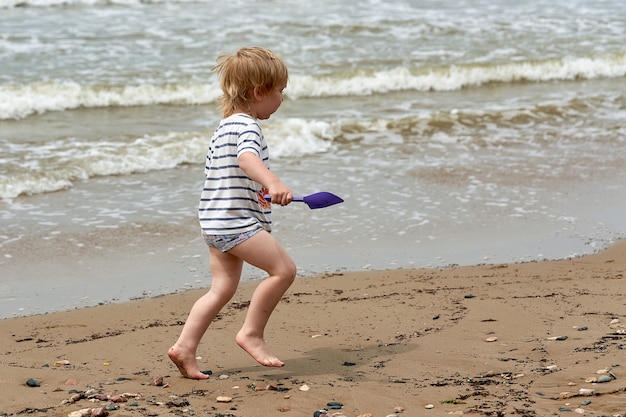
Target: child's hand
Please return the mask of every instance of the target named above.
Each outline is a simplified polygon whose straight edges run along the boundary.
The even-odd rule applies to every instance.
[[[271,184],[268,188],[272,204],[277,204],[283,206],[288,205],[292,200],[293,196],[291,190],[284,184],[281,181],[275,184]]]

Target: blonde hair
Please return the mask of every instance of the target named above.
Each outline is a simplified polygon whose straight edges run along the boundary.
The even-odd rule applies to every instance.
[[[288,82],[288,70],[282,59],[272,52],[264,48],[258,47],[245,47],[240,49],[234,54],[222,54],[217,57],[217,65],[213,68],[220,80],[220,84],[223,94],[220,98],[220,107],[225,118],[239,111],[249,110],[250,104],[255,87],[258,87],[258,94],[265,95],[277,86]]]

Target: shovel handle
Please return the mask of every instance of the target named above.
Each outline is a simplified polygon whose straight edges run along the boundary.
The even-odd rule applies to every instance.
[[[292,201],[300,202],[304,202],[304,197],[302,196],[294,196],[292,199]],[[265,194],[264,197],[266,201],[271,202],[271,198],[269,194]]]

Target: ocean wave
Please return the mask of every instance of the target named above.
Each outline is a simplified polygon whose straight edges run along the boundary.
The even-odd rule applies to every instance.
[[[327,152],[339,155],[343,148],[399,146],[463,146],[478,147],[491,146],[509,148],[527,144],[529,140],[542,142],[540,131],[551,130],[551,126],[558,126],[557,131],[569,119],[576,120],[590,112],[606,116],[596,129],[606,130],[608,121],[618,119],[624,100],[624,96],[599,94],[588,97],[576,97],[568,100],[509,108],[425,111],[398,117],[363,118],[356,116],[344,116],[333,121],[296,118],[280,118],[264,121],[263,128],[273,159],[292,159]],[[43,143],[22,143],[0,142],[3,154],[0,158],[0,199],[11,199],[21,195],[31,195],[72,188],[75,182],[103,176],[126,175],[174,168],[184,164],[203,164],[213,129],[201,131],[156,133],[137,137],[121,136],[117,138],[88,141],[71,138],[63,138]],[[574,135],[561,140],[585,142],[587,137],[593,136],[601,141],[592,124]],[[519,133],[531,129],[535,134],[530,136]]]
[[[209,103],[216,100],[221,93],[216,85],[210,84],[166,84],[162,85],[146,84],[119,86],[96,85],[86,86],[73,82],[44,81],[23,85],[0,85],[0,119],[21,119],[30,115],[50,111],[61,111],[85,107],[89,108],[97,107],[153,105],[157,104],[190,105]]]
[[[174,132],[146,135],[139,138],[91,141],[85,141],[74,138],[64,138],[40,144],[29,143],[19,144],[7,142],[0,144],[5,151],[0,160],[2,167],[0,173],[0,199],[10,199],[23,195],[32,195],[72,188],[75,183],[97,177],[134,174],[174,168],[186,164],[203,164],[213,130],[200,132]],[[341,133],[335,130],[340,126],[320,121],[308,121],[297,118],[268,122],[264,132],[272,151],[272,158],[300,156],[326,151],[331,148],[333,140]]]
[[[434,67],[426,67],[412,68],[400,67],[387,70],[371,71],[357,71],[343,75],[318,76],[314,75],[297,77],[289,86],[288,93],[291,98],[307,97],[360,96],[410,90],[423,91],[452,91],[495,83],[564,81],[580,79],[613,78],[626,76],[626,50],[591,56],[558,58],[542,60],[527,60],[499,63],[473,63]]]
[[[612,53],[583,57],[572,57],[533,61],[521,61],[498,63],[462,64],[439,67],[397,68],[374,71],[359,71],[326,75],[292,75],[287,91],[287,99],[363,96],[411,90],[420,91],[451,91],[497,83],[564,81],[582,79],[626,77],[626,50]],[[70,81],[42,81],[24,85],[12,84],[0,84],[0,119],[21,119],[34,114],[39,114],[49,111],[61,111],[84,107],[134,106],[159,104],[180,105],[206,104],[215,102],[221,93],[216,82],[198,83],[179,83],[120,85],[83,85]]]
[[[155,4],[168,3],[200,3],[209,2],[212,0],[129,0],[0,0],[0,9],[4,8],[27,7],[52,7],[75,6],[117,5]]]

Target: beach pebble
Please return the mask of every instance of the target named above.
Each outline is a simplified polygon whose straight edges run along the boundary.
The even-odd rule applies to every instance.
[[[581,402],[582,407],[583,406],[587,406],[587,405],[591,404],[591,400],[585,400]]]
[[[434,405],[432,404],[428,404],[423,408],[428,409],[433,409],[434,407]]]
[[[216,399],[217,402],[224,403],[228,403],[232,401],[232,397],[224,396],[218,396]]]
[[[565,340],[569,337],[565,336],[556,336],[554,337],[550,337],[546,340],[556,341],[560,341]]]
[[[111,396],[110,396],[108,400],[113,403],[120,403],[127,402],[128,400],[126,397],[121,395],[116,394]]]
[[[164,384],[164,380],[162,376],[157,376],[152,379],[151,384],[153,386],[163,386]]]
[[[220,374],[218,377],[218,379],[222,380],[230,378],[229,377],[229,375],[225,374]]]
[[[495,336],[490,336],[492,337],[489,337],[484,341],[489,342],[494,342],[498,340],[499,339]]]
[[[40,383],[39,381],[32,378],[31,378],[26,381],[26,385],[29,387],[40,387]]]
[[[620,320],[616,318],[616,319],[611,320],[610,325],[612,325],[619,324],[620,322]]]
[[[56,367],[60,367],[70,365],[70,361],[68,360],[58,360],[60,361],[55,361],[53,365]]]
[[[579,414],[584,414],[585,410],[581,408],[577,408],[573,411]]]
[[[604,383],[609,382],[613,380],[612,376],[607,374],[604,374],[597,377],[597,383]]]
[[[341,409],[343,406],[343,404],[338,402],[332,401],[327,403],[327,408],[328,410],[333,409]]]
[[[308,385],[304,384],[305,385],[300,386],[299,390],[305,392],[310,390],[310,387]]]
[[[588,395],[590,396],[595,394],[595,390],[593,389],[586,388],[582,388],[580,389],[579,390],[579,395]]]
[[[314,417],[325,417],[329,414],[327,414],[327,410],[317,410],[319,411],[315,411],[313,414]]]
[[[68,417],[84,417],[90,415],[91,415],[92,410],[90,408],[86,408],[84,409],[78,410],[68,413]]]
[[[97,408],[92,409],[91,413],[91,417],[105,417],[109,415],[109,413],[108,411],[101,407]]]
[[[394,409],[394,413],[400,413],[404,411],[405,409],[404,407],[400,406],[395,406]]]

